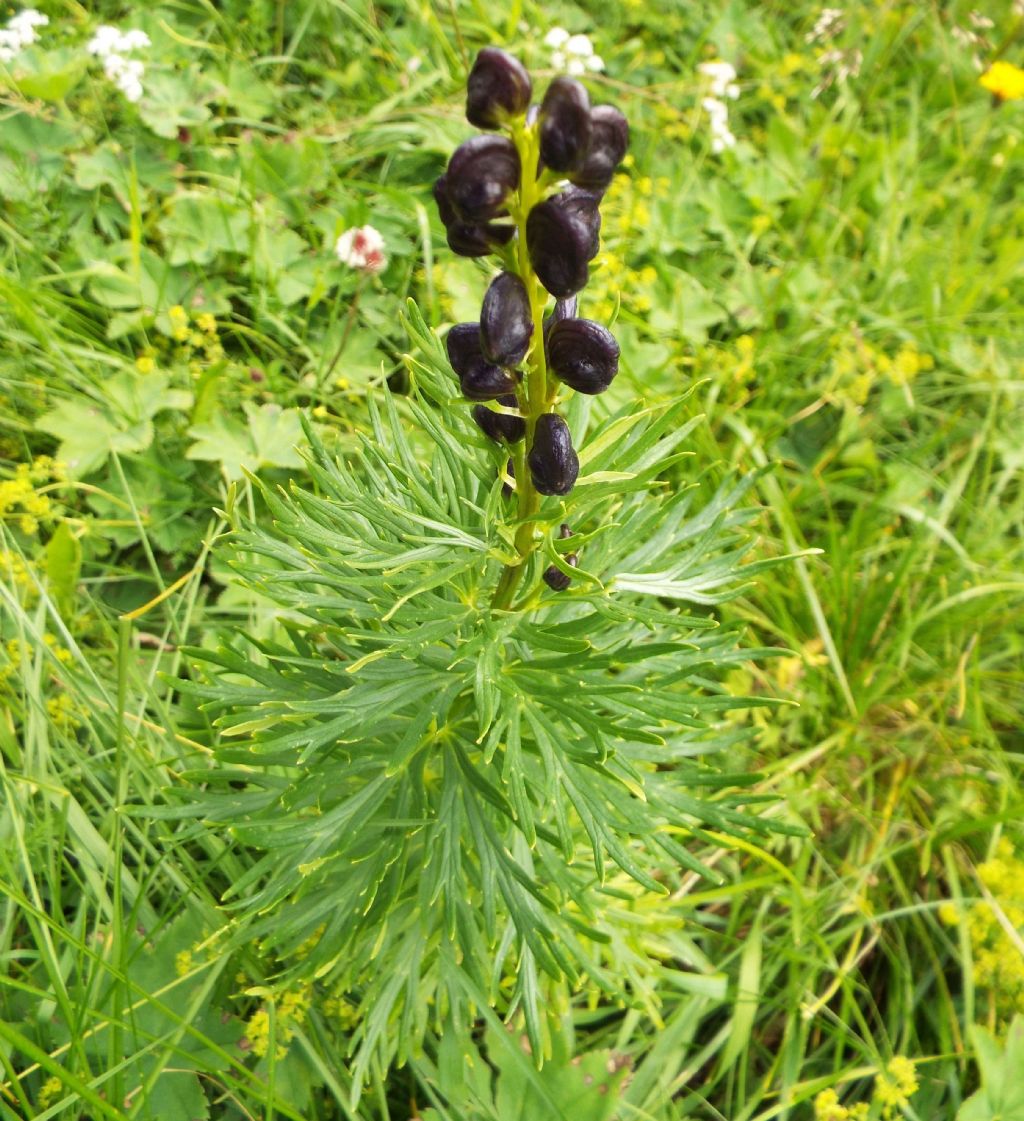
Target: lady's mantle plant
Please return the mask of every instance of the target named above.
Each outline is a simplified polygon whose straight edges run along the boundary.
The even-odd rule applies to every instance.
[[[239,577],[278,606],[278,634],[269,640],[239,634],[219,652],[192,651],[206,678],[190,685],[218,750],[216,767],[191,773],[190,811],[264,853],[227,892],[241,944],[258,942],[278,956],[283,981],[313,976],[356,1008],[354,1087],[375,1066],[461,1035],[482,1015],[522,1016],[536,1055],[546,1050],[547,1017],[584,988],[612,1003],[652,1006],[658,970],[704,969],[690,941],[677,932],[669,896],[683,873],[707,871],[703,856],[729,835],[770,827],[747,812],[749,776],[721,775],[707,757],[730,751],[743,734],[721,716],[741,704],[715,684],[719,671],[757,653],[739,650],[707,610],[734,588],[746,547],[735,508],[746,482],[703,495],[697,476],[680,483],[687,404],[633,401],[617,412],[595,407],[617,370],[618,348],[605,327],[576,315],[598,239],[598,202],[628,142],[625,120],[612,107],[591,107],[582,84],[556,78],[535,111],[529,75],[511,56],[488,48],[472,67],[467,105],[470,122],[493,131],[460,145],[435,190],[452,249],[475,257],[496,253],[502,266],[486,291],[479,322],[452,327],[444,347],[410,304],[410,395],[370,401],[371,436],[342,463],[312,434],[308,485],[263,492],[274,526],[239,526],[236,559]]]

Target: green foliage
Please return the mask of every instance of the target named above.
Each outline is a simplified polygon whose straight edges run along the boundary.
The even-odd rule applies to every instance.
[[[972,1027],[972,1036],[982,1083],[981,1088],[964,1103],[957,1114],[957,1121],[1020,1121],[1024,1116],[1024,1087],[1020,1075],[1024,1065],[1024,1018],[1017,1016],[1011,1024],[1002,1045],[988,1030],[978,1024]]]
[[[332,459],[311,431],[310,487],[262,491],[274,528],[241,527],[235,543],[237,576],[280,607],[283,632],[274,642],[236,636],[218,652],[191,650],[208,681],[186,687],[221,733],[218,768],[191,774],[187,813],[225,826],[266,853],[228,893],[245,901],[244,936],[273,947],[287,975],[320,976],[359,997],[357,1079],[379,1061],[413,1055],[427,1027],[465,1029],[473,1003],[522,1010],[534,1052],[545,1050],[542,1009],[553,984],[588,978],[618,1002],[648,1002],[644,945],[636,943],[633,985],[624,987],[606,947],[633,938],[613,920],[613,904],[644,891],[669,894],[678,878],[672,866],[709,873],[686,841],[707,841],[709,829],[739,836],[777,828],[748,813],[750,776],[719,773],[712,757],[739,742],[720,722],[723,712],[760,702],[728,696],[711,683],[718,668],[775,652],[744,650],[706,614],[647,603],[650,595],[696,606],[718,601],[755,565],[741,563],[747,548],[735,529],[749,515],[734,507],[752,480],[723,486],[699,504],[694,486],[671,492],[658,479],[694,426],[683,423],[686,401],[611,418],[580,451],[588,473],[538,526],[550,534],[565,517],[576,527],[583,586],[568,594],[538,591],[535,611],[497,612],[488,606],[515,528],[507,523],[494,461],[459,413],[441,416],[414,397],[402,405],[388,395],[370,404],[372,432],[349,463]],[[441,395],[444,373],[419,364],[416,381]],[[405,432],[409,421],[429,438],[432,451],[417,457]],[[553,539],[534,570],[556,558]],[[311,939],[316,943],[297,962],[294,949]],[[504,969],[512,965],[516,984],[504,990]]]
[[[1022,61],[1012,5],[857,0],[832,43],[808,43],[821,6],[622,0],[589,8],[335,1],[42,5],[51,19],[38,44],[0,74],[0,1110],[20,1116],[251,1116],[406,1121],[427,1106],[445,1121],[497,1114],[521,1093],[536,1115],[570,1066],[567,1056],[629,1056],[615,1121],[805,1120],[825,1088],[851,1109],[868,1102],[893,1055],[912,1058],[921,1083],[906,1111],[921,1118],[952,1117],[975,1089],[973,1024],[1006,1037],[1006,994],[984,983],[990,948],[968,916],[982,909],[1012,949],[1023,931],[981,871],[1005,836],[1020,851],[1024,496],[1018,102],[994,107],[975,61]],[[536,864],[526,880],[550,902],[566,891],[549,866],[600,907],[602,944],[573,928],[574,944],[611,990],[538,972],[546,1065],[520,1044],[526,1020],[511,1010],[518,980],[514,925],[495,877],[495,922],[513,933],[480,951],[501,965],[466,995],[471,1019],[428,1006],[405,1068],[369,1063],[369,1089],[353,1109],[351,1055],[369,1033],[393,1034],[379,969],[349,1000],[344,968],[299,981],[311,971],[295,938],[311,896],[295,872],[276,920],[245,905],[271,882],[289,795],[305,771],[255,758],[250,745],[274,734],[311,736],[336,714],[289,711],[250,675],[294,685],[315,664],[317,678],[344,699],[419,653],[397,652],[427,604],[451,602],[426,587],[385,623],[384,596],[339,638],[324,622],[367,578],[335,557],[333,520],[315,545],[270,533],[266,493],[305,529],[338,504],[296,463],[291,420],[264,459],[249,419],[310,415],[327,460],[306,452],[337,488],[335,456],[364,502],[365,466],[400,477],[417,573],[439,575],[446,562],[478,597],[502,563],[497,463],[453,415],[453,382],[437,388],[430,332],[400,321],[413,294],[431,328],[476,318],[487,275],[444,250],[428,183],[469,130],[462,120],[465,63],[484,42],[516,51],[533,70],[552,64],[545,33],[554,25],[589,34],[608,68],[584,81],[632,120],[634,162],[605,198],[601,248],[583,314],[610,325],[623,344],[623,368],[610,395],[572,423],[593,452],[605,430],[630,444],[697,382],[679,425],[706,414],[671,454],[694,453],[636,485],[698,517],[725,482],[770,466],[687,569],[622,562],[619,515],[597,526],[622,478],[593,478],[572,497],[593,520],[581,556],[583,572],[562,599],[542,592],[532,607],[542,635],[628,604],[629,618],[599,621],[635,638],[636,619],[682,620],[660,643],[695,642],[679,666],[740,652],[666,688],[686,701],[727,695],[800,703],[711,712],[692,730],[697,753],[645,771],[670,745],[613,743],[606,770],[627,761],[660,799],[666,785],[720,808],[722,800],[760,797],[737,834],[668,835],[721,882],[680,869],[642,830],[626,835],[625,854],[671,893],[647,890],[622,869],[600,835],[605,883],[598,882],[592,840],[571,808],[572,863]],[[234,650],[239,675],[207,667],[278,722],[234,738],[181,692],[187,645]],[[90,58],[76,80],[86,41],[100,22],[145,28],[153,46],[145,52],[145,99],[129,104]],[[340,573],[306,615],[228,569],[223,508],[303,565],[303,573],[240,546],[239,563],[261,568],[270,593]],[[697,64],[719,55],[738,66],[739,98],[728,102],[736,148],[711,153]],[[618,647],[535,649],[518,622],[508,641],[534,659],[588,660],[618,686],[653,677],[676,653],[634,669]],[[360,278],[337,263],[332,243],[344,227],[372,222],[384,234],[390,265],[379,278]],[[430,458],[440,455],[415,410],[446,417],[474,508],[454,511]],[[502,752],[484,764],[476,697],[458,664],[465,714],[458,734],[475,774],[501,782]],[[815,550],[739,584],[707,577],[713,559],[747,543],[745,560]],[[392,405],[415,469],[366,457],[361,437],[374,441],[368,398],[389,434]],[[307,765],[343,775],[336,806],[358,786],[352,744],[314,751]],[[541,760],[526,751],[523,800],[546,853]],[[412,589],[395,539],[374,529],[372,553],[400,594]],[[862,53],[860,74],[814,93],[829,50]],[[528,853],[511,790],[482,818]],[[72,479],[42,466],[65,439],[97,464]],[[410,818],[388,819],[387,851],[427,851]],[[528,662],[512,662],[499,632],[473,635],[520,684]],[[519,881],[544,939],[567,926]],[[266,796],[248,830],[222,798]],[[469,903],[482,901],[477,847],[463,861]],[[180,817],[207,782],[217,819]],[[811,836],[759,833],[753,822],[805,823]],[[621,812],[649,821],[646,807],[617,781]],[[610,692],[611,724],[647,727]],[[150,376],[179,398],[150,413]],[[757,662],[739,660],[745,645],[793,652]],[[672,605],[659,589],[730,599]],[[548,515],[538,563],[558,563]],[[418,869],[391,865],[393,880],[418,889]],[[433,620],[443,644],[470,624]],[[375,914],[339,918],[379,936]],[[200,426],[211,459],[188,459]],[[254,764],[233,790],[220,770]],[[708,786],[720,769],[750,784]]]

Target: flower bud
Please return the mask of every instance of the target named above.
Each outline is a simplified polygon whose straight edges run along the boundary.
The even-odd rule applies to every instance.
[[[545,571],[542,578],[548,586],[557,591],[564,591],[571,585],[571,578],[555,565],[551,565]],[[570,526],[565,523],[561,523],[559,531],[559,538],[565,540],[573,536]],[[565,556],[564,560],[569,567],[577,567],[579,557],[575,552]]]
[[[571,577],[554,565],[550,565],[543,574],[543,580],[553,591],[566,591],[572,582]],[[567,565],[577,568],[578,560],[577,554],[568,554],[564,559]]]
[[[485,47],[479,51],[469,75],[467,86],[466,117],[476,127],[487,129],[497,128],[510,118],[522,115],[527,110],[532,92],[532,82],[526,69],[516,58],[497,48]]]
[[[553,325],[547,337],[546,351],[549,370],[562,381],[578,392],[592,395],[604,392],[617,374],[620,349],[612,334],[600,324],[584,319],[565,319]]]
[[[627,120],[619,110],[609,105],[601,105],[593,108],[590,113],[591,137],[589,148],[583,162],[570,176],[573,183],[589,189],[603,191],[611,182],[616,168],[625,155],[629,144],[629,128]]]
[[[515,145],[505,137],[488,135],[471,137],[457,148],[450,159],[446,175],[446,188],[447,196],[457,217],[466,222],[481,222],[500,215],[508,195],[518,187],[520,179],[520,160]]]
[[[581,83],[566,77],[558,77],[551,82],[542,101],[540,113],[540,156],[543,164],[555,171],[566,172],[575,170],[582,165],[589,147],[591,135],[590,106],[588,93]]]
[[[544,413],[537,419],[532,446],[528,455],[528,463],[535,489],[542,495],[565,495],[572,490],[579,473],[579,459],[572,445],[569,429],[563,418],[553,413]]]
[[[588,263],[593,255],[596,236],[592,218],[580,209],[562,207],[557,200],[562,196],[555,196],[533,207],[526,222],[527,246],[531,263],[538,277],[548,292],[559,298],[571,297],[586,285],[589,273]]]
[[[524,438],[526,429],[525,420],[521,417],[498,413],[482,405],[476,405],[472,410],[473,419],[484,433],[491,439],[499,443],[515,443]],[[498,397],[498,403],[509,408],[518,408],[518,400],[513,394]]]
[[[528,350],[533,331],[533,325],[529,298],[524,282],[513,273],[502,272],[490,284],[484,298],[481,313],[480,327],[482,351],[487,360],[497,365],[509,367],[520,363]]]
[[[450,363],[459,379],[463,395],[471,400],[480,401],[488,400],[515,392],[519,383],[511,372],[487,362],[481,350],[479,323],[463,323],[451,327],[446,340],[446,347]]]

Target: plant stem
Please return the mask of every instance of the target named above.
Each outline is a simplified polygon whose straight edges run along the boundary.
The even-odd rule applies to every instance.
[[[550,407],[543,335],[543,324],[547,294],[535,274],[530,262],[526,238],[526,222],[532,207],[540,200],[544,187],[535,174],[539,156],[537,130],[521,122],[511,133],[521,159],[521,179],[517,202],[511,208],[517,224],[516,270],[527,290],[533,327],[532,343],[525,360],[526,371],[517,395],[520,410],[525,420],[526,433],[522,451],[514,454],[519,525],[514,540],[519,559],[506,566],[496,587],[492,601],[492,608],[507,609],[526,569],[527,561],[536,547],[534,519],[540,507],[541,497],[535,489],[526,461],[527,450],[532,446],[537,418]]]

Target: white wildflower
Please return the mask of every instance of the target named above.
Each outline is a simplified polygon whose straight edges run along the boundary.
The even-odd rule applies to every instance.
[[[387,261],[383,251],[385,243],[383,237],[374,227],[368,225],[358,228],[347,229],[339,237],[335,245],[335,253],[341,263],[353,269],[373,274],[379,273],[385,268]]]
[[[738,88],[735,84],[737,73],[733,65],[720,59],[699,64],[698,71],[709,79],[709,87],[711,95],[719,98],[724,96],[737,97],[739,92]],[[735,93],[729,92],[735,89]]]
[[[6,63],[11,61],[19,52],[36,42],[38,38],[36,28],[45,26],[50,22],[48,17],[34,9],[24,9],[8,20],[6,27],[0,30],[0,62]]]
[[[845,51],[833,48],[819,55],[817,60],[822,72],[822,77],[811,93],[811,97],[816,99],[834,84],[844,84],[851,77],[855,78],[859,75],[863,59],[862,53],[858,48]]]
[[[108,24],[99,27],[87,45],[87,51],[99,58],[103,65],[106,77],[116,85],[126,99],[131,102],[139,102],[144,92],[142,81],[146,69],[140,60],[124,57],[131,52],[151,46],[149,35],[137,28],[123,31]]]
[[[805,41],[809,44],[828,42],[840,35],[845,28],[845,22],[843,10],[836,8],[824,8],[819,15],[812,29],[805,37]]]
[[[411,56],[405,64],[405,70],[411,74],[415,74],[422,67],[423,59],[419,56]]]
[[[604,70],[605,66],[604,60],[596,53],[590,37],[581,33],[571,34],[563,28],[555,27],[545,36],[544,43],[551,48],[551,65],[553,69],[567,72],[570,76],[579,77],[588,72],[596,73]]]
[[[707,115],[711,137],[711,149],[714,154],[719,154],[736,146],[737,139],[729,127],[728,106],[724,98],[735,100],[739,95],[739,87],[736,82],[737,72],[732,64],[720,59],[699,64],[698,71],[704,76],[706,92],[701,101],[701,107]]]
[[[574,34],[565,43],[564,48],[567,54],[583,58],[591,57],[594,53],[593,45],[589,37],[583,34]]]

